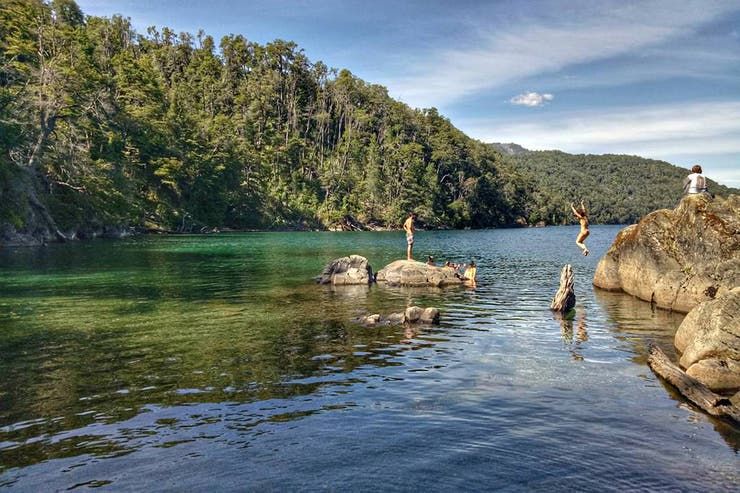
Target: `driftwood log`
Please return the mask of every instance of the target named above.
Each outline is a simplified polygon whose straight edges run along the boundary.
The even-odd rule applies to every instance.
[[[649,349],[648,364],[654,372],[676,388],[682,395],[694,404],[713,416],[725,417],[730,418],[740,423],[740,408],[732,404],[729,398],[716,394],[703,384],[680,369],[677,365],[673,364],[661,349],[652,343]]]
[[[574,291],[574,276],[572,268],[570,264],[566,264],[562,270],[560,278],[560,286],[551,303],[550,309],[562,313],[566,313],[575,307],[576,301],[576,297]]]

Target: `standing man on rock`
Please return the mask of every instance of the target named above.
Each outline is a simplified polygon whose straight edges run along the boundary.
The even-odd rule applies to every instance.
[[[406,234],[407,246],[407,260],[413,260],[412,255],[414,240],[414,231],[415,233],[414,221],[416,218],[416,214],[413,212],[411,212],[406,220],[403,225],[403,228]]]

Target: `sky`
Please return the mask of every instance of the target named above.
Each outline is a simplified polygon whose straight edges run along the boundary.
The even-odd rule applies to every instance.
[[[532,150],[556,149],[571,153],[628,154],[664,160],[687,169],[699,162],[706,176],[726,185],[740,187],[740,0],[643,0],[478,1],[464,0],[249,0],[76,0],[86,15],[129,17],[140,34],[150,25],[195,33],[202,29],[217,41],[226,34],[240,34],[263,45],[277,38],[296,42],[310,59],[338,69],[345,68],[368,83],[383,84],[391,96],[417,108],[435,107],[467,135],[485,142],[513,142]]]

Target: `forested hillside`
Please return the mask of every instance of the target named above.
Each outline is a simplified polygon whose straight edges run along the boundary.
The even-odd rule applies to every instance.
[[[339,224],[397,227],[412,209],[425,227],[486,227],[543,222],[558,224],[570,221],[568,201],[583,198],[590,204],[594,222],[629,222],[654,208],[670,206],[677,200],[685,171],[663,163],[624,156],[574,156],[556,152],[529,152],[513,144],[504,149],[505,157],[493,146],[468,138],[434,109],[415,110],[389,97],[384,87],[366,83],[345,70],[330,69],[321,62],[313,62],[292,42],[279,40],[262,45],[235,34],[216,41],[204,33],[176,33],[166,27],[135,33],[126,17],[86,17],[73,0],[1,0],[0,5],[0,243],[81,237],[134,229],[194,232],[218,229],[323,229]]]
[[[144,34],[135,32],[125,17],[86,17],[72,0],[3,0],[0,9],[0,194],[0,218],[3,235],[64,236],[121,227],[193,231],[214,228],[320,228],[343,220],[348,215],[365,224],[398,225],[412,208],[429,227],[481,227],[507,225],[526,215],[523,179],[500,163],[500,153],[465,136],[434,109],[414,110],[390,98],[383,87],[364,82],[345,70],[337,71],[310,59],[292,42],[278,40],[263,46],[236,34],[216,41],[201,31],[195,35],[151,28]]]
[[[515,144],[491,144],[496,148],[507,154],[506,158],[525,178],[529,184],[527,214],[530,223],[565,224],[573,221],[568,202],[583,199],[589,208],[591,220],[598,223],[632,223],[644,215],[657,209],[675,207],[683,192],[682,187],[688,171],[665,162],[626,155],[577,155],[556,151],[529,151]],[[709,178],[709,188],[712,193],[723,195],[739,191],[718,184]]]

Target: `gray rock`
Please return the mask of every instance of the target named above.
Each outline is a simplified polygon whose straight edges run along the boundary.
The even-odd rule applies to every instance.
[[[418,261],[398,260],[389,264],[377,273],[377,282],[381,282],[394,286],[429,286],[438,287],[463,284],[463,279],[456,275],[455,271],[449,268],[433,266]]]
[[[717,198],[713,200],[704,194],[685,196],[675,209],[655,211],[642,218],[638,224],[627,227],[618,234],[610,249],[598,264],[594,278],[594,286],[609,290],[621,290],[647,301],[653,302],[659,307],[685,313],[700,303],[722,295],[740,283],[740,195],[730,195],[727,199]]]
[[[317,282],[321,284],[346,285],[351,285],[370,284],[374,280],[372,268],[368,263],[367,258],[357,255],[352,255],[333,260],[325,267],[321,275],[317,278]]]
[[[381,318],[380,314],[371,314],[373,315],[368,315],[360,318],[359,322],[365,325],[376,325],[380,322]]]
[[[419,324],[439,324],[440,310],[432,307],[427,308],[423,308],[416,306],[412,306],[407,308],[404,312],[392,313],[387,316],[383,316],[379,314],[375,314],[363,316],[356,319],[357,322],[366,326],[386,325]]]
[[[436,308],[431,307],[424,309],[420,317],[420,320],[422,323],[437,324],[439,323],[440,315],[440,310]]]
[[[409,323],[413,323],[418,322],[422,315],[424,311],[423,309],[417,306],[410,306],[405,311],[405,321]]]
[[[697,362],[689,367],[686,373],[698,380],[714,391],[719,392],[740,389],[740,361],[729,359],[706,359]]]
[[[740,287],[736,287],[722,296],[700,304],[688,313],[676,333],[673,343],[682,354],[679,363],[686,369],[688,374],[696,378],[713,390],[722,391],[740,388]]]

